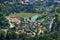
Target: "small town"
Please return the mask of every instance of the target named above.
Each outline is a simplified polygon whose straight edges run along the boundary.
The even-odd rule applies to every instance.
[[[0,40],[60,40],[60,0],[1,0],[0,3]]]

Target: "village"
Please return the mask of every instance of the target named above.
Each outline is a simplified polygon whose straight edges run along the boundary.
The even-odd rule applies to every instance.
[[[37,33],[37,35],[42,35],[42,34],[45,34],[47,30],[50,29],[50,28],[45,25],[49,25],[49,26],[52,26],[50,24],[52,20],[49,19],[50,17],[49,17],[47,19],[46,18],[40,18],[36,15],[32,17],[23,17],[23,18],[17,18],[17,17],[7,17],[8,20],[9,20],[9,24],[11,25],[9,27],[10,29],[15,28],[16,31],[15,32],[16,32],[16,34],[23,34],[23,33],[26,33],[28,37],[34,37],[36,34]],[[46,24],[46,20],[48,20]],[[43,24],[45,22],[45,24]],[[51,18],[52,19],[52,18]],[[47,28],[48,28],[48,29]],[[38,32],[38,33],[37,32]]]
[[[60,0],[1,0],[0,3],[0,40],[60,40]]]

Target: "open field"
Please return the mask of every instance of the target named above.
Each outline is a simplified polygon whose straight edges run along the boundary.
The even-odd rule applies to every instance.
[[[13,17],[31,17],[37,15],[37,16],[41,16],[41,14],[31,13],[14,13],[16,14],[11,14],[8,16]]]

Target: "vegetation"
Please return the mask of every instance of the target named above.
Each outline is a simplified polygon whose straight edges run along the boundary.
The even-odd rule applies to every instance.
[[[2,13],[0,13],[0,28],[8,27],[9,25],[8,21]]]
[[[31,17],[36,15],[39,16],[43,16],[41,14],[31,13],[26,13],[22,12],[20,13],[16,13],[8,15],[11,17],[15,16],[13,17]]]
[[[0,40],[60,40],[60,33],[56,32],[54,32],[47,34],[37,36],[33,37],[27,37],[26,34],[16,34],[14,31],[10,30],[12,31],[8,31],[5,35],[5,32],[4,31],[0,31]],[[57,33],[57,34],[56,35],[56,33]]]
[[[7,4],[1,3],[0,4],[0,40],[60,40],[60,19],[59,10],[60,12],[59,7],[54,8],[52,8],[56,10],[54,12],[54,10],[51,12],[50,8],[45,6],[45,5],[42,6],[38,4],[41,2],[36,2],[38,3],[28,4],[24,4],[16,3],[12,4],[6,3]],[[47,20],[43,23],[42,22],[43,26],[46,25],[47,25],[47,29],[50,29],[48,27],[49,23],[48,25],[48,20],[52,20],[53,16],[57,19],[54,19],[53,26],[52,24],[53,28],[52,26],[52,31],[47,30],[45,34],[41,35],[38,36],[36,32],[36,36],[32,37],[27,37],[27,34],[25,33],[21,34],[17,34],[15,33],[16,31],[13,27],[12,30],[10,28],[7,28],[9,30],[5,31],[4,28],[5,30],[7,26],[8,27],[9,27],[9,22],[6,18],[6,16],[9,17],[19,17],[17,18],[24,17],[30,17],[35,16],[36,15],[42,18],[43,20],[43,18]],[[23,25],[23,21],[21,24]],[[48,17],[51,16],[50,18]],[[55,14],[54,15],[54,13],[55,13]],[[52,17],[52,18],[51,19],[51,17]],[[47,19],[48,18],[50,19]],[[17,25],[16,24],[16,26],[17,26]],[[2,30],[2,29],[3,29],[4,30]]]
[[[59,11],[59,7],[56,7],[55,10],[56,13],[60,12]]]

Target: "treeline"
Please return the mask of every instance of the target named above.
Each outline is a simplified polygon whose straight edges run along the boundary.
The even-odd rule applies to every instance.
[[[15,13],[26,12],[39,13],[46,13],[50,12],[50,13],[54,12],[54,8],[53,8],[50,10],[49,6],[47,6],[44,4],[41,5],[40,0],[39,2],[31,3],[33,4],[29,3],[27,4],[15,3],[9,3],[11,2],[4,3],[0,3],[1,4],[3,4],[7,7],[3,8],[0,8],[0,11],[3,11],[9,13]]]

